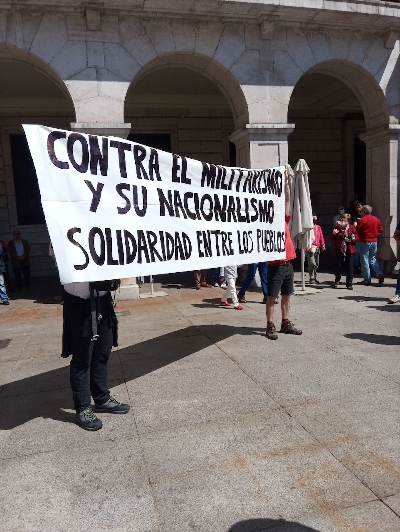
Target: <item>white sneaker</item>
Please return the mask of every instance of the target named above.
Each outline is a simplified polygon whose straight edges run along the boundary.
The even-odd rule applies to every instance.
[[[388,303],[394,304],[395,303],[399,303],[400,301],[400,295],[396,294],[393,298],[389,298],[388,301]]]
[[[226,289],[227,288],[227,284],[225,282],[221,284],[221,288]]]
[[[219,283],[217,282],[215,282],[214,285],[214,287],[220,287]]]

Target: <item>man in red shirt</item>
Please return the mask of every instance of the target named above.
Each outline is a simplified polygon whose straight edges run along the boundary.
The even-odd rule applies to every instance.
[[[363,280],[356,284],[368,286],[371,284],[371,273],[370,269],[372,268],[377,276],[380,285],[384,282],[384,275],[376,259],[378,235],[383,233],[384,229],[379,219],[371,214],[372,212],[372,207],[368,205],[364,205],[361,210],[361,219],[358,221],[356,229],[358,235],[359,241],[360,258],[361,264],[361,269]]]
[[[288,224],[290,220],[290,190],[287,177],[286,175],[285,194],[285,237],[286,259],[274,261],[268,263],[268,273],[266,310],[267,324],[266,335],[268,339],[277,340],[278,336],[274,322],[274,305],[276,299],[281,291],[281,306],[282,320],[280,333],[301,335],[302,331],[296,328],[293,323],[289,320],[290,304],[290,297],[294,291],[294,275],[292,261],[296,256],[295,250],[290,235]]]

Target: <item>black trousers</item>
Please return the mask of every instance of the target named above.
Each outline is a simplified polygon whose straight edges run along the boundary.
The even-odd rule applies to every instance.
[[[29,288],[31,283],[30,276],[30,267],[29,262],[27,265],[26,261],[20,261],[20,267],[13,267],[13,272],[14,272],[16,288],[20,289],[22,284],[21,275],[25,276],[24,277],[24,281],[26,288]]]
[[[98,312],[102,317],[97,327],[98,340],[94,341],[92,351],[90,351],[90,344],[92,333],[90,308],[90,299],[85,300],[68,294],[64,290],[63,321],[63,357],[68,357],[71,353],[72,357],[70,364],[70,381],[75,409],[79,411],[91,405],[91,396],[97,405],[104,404],[110,397],[108,386],[108,363],[111,352],[112,346],[117,346],[117,324],[110,294],[100,298]]]
[[[354,254],[351,254],[348,249],[345,256],[339,250],[336,254],[334,259],[335,267],[335,284],[339,283],[341,279],[343,268],[346,272],[346,287],[352,286],[354,275]]]
[[[70,364],[70,382],[73,395],[74,406],[76,410],[81,410],[89,406],[91,402],[91,395],[96,405],[100,405],[106,402],[110,397],[110,393],[108,387],[108,370],[107,366],[113,343],[113,332],[112,327],[107,319],[103,319],[98,326],[98,331],[99,337],[94,343],[93,349],[91,355],[89,351],[90,338],[86,337],[80,337],[73,352]]]

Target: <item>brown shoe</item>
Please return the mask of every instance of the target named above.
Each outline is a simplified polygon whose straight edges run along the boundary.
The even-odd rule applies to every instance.
[[[358,285],[370,286],[371,284],[371,282],[367,282],[363,280],[356,283]]]
[[[384,276],[383,274],[379,274],[377,277],[379,281],[379,284],[383,284],[384,282]]]
[[[276,327],[275,327],[274,323],[271,322],[267,324],[266,335],[268,339],[272,340],[276,340],[278,339],[278,335],[276,331]]]
[[[284,324],[282,323],[280,331],[282,333],[289,334],[300,335],[304,332],[300,330],[295,328],[294,324],[290,321],[288,321]]]
[[[246,298],[245,300],[245,296],[239,296],[238,299],[239,303],[247,303]]]

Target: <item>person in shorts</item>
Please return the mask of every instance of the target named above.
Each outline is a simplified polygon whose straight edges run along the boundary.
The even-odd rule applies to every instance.
[[[268,280],[266,310],[267,324],[266,335],[269,340],[277,340],[278,336],[274,321],[274,302],[281,292],[281,307],[282,319],[280,333],[301,335],[302,331],[296,328],[293,323],[289,320],[290,304],[290,298],[294,291],[294,274],[292,262],[296,255],[293,243],[291,239],[288,224],[290,220],[289,211],[290,213],[290,191],[287,177],[286,176],[285,193],[285,237],[286,259],[274,261],[268,263]]]

